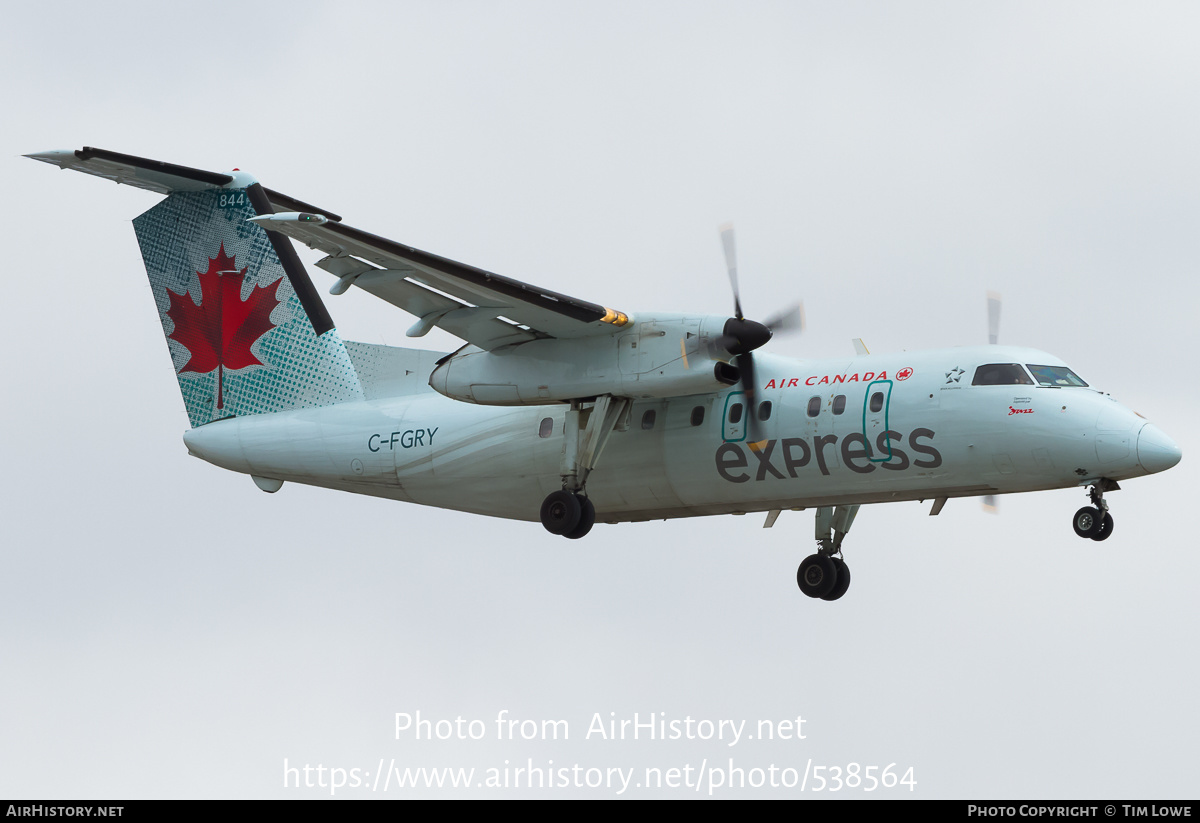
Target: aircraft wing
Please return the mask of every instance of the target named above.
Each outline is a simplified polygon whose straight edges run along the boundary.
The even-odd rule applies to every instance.
[[[626,315],[603,306],[560,294],[422,251],[318,215],[293,212],[252,218],[254,223],[289,236],[329,255],[316,265],[341,278],[331,291],[340,294],[353,284],[421,318],[407,333],[418,337],[435,325],[485,350],[512,343],[545,337],[572,338],[613,333],[629,321]]]
[[[419,321],[408,330],[409,336],[422,336],[434,325],[484,350],[545,337],[573,338],[613,333],[630,321],[626,314],[434,255],[343,224],[341,216],[262,186],[270,206],[256,209],[259,216],[251,219],[269,232],[287,235],[329,255],[316,264],[339,278],[331,293],[341,294],[353,284],[417,316]],[[252,180],[248,175],[207,171],[85,146],[82,150],[41,152],[27,157],[162,194],[236,187]]]

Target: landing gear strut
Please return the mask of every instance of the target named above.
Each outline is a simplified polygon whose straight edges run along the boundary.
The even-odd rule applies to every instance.
[[[850,572],[844,560],[839,556],[843,539],[848,532],[859,509],[859,505],[817,508],[816,516],[816,539],[818,546],[817,553],[809,556],[801,564],[797,573],[797,582],[800,589],[806,596],[831,601],[841,598],[847,591],[850,581]]]
[[[1108,505],[1103,496],[1106,491],[1120,490],[1115,481],[1102,478],[1090,487],[1089,497],[1093,505],[1083,507],[1076,512],[1073,518],[1073,527],[1076,534],[1081,537],[1101,541],[1110,537],[1113,531],[1113,521]]]
[[[595,466],[608,438],[614,430],[624,431],[627,427],[631,401],[627,398],[618,398],[603,394],[587,406],[581,401],[573,401],[565,419],[563,456],[561,465],[562,489],[548,495],[541,506],[540,519],[547,532],[573,539],[583,538],[595,523],[596,512],[593,504],[586,495],[585,486],[587,478]]]

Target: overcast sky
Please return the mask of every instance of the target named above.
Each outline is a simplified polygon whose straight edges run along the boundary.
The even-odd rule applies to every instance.
[[[1197,559],[1188,468],[1198,455],[1194,366],[1200,203],[1200,9],[1189,3],[218,3],[184,7],[116,2],[97,15],[94,4],[5,4],[0,39],[0,174],[7,243],[2,430],[4,563],[0,590],[0,797],[321,797],[330,789],[284,789],[284,763],[376,773],[379,765],[489,767],[674,768],[911,765],[917,789],[874,796],[1164,798],[1197,796]],[[603,526],[570,545],[539,527],[294,486],[267,497],[244,478],[188,457],[180,436],[188,425],[130,222],[158,196],[19,158],[29,152],[91,145],[211,170],[246,169],[268,186],[341,213],[352,226],[623,311],[731,311],[717,226],[736,220],[743,305],[759,318],[803,297],[810,329],[769,349],[797,359],[847,355],[856,336],[877,352],[985,343],[987,289],[1004,294],[1001,342],[1041,347],[1166,430],[1185,452],[1181,466],[1112,493],[1115,533],[1106,543],[1078,540],[1069,527],[1082,490],[1008,496],[991,516],[974,500],[952,500],[935,520],[916,502],[864,507],[845,545],[855,584],[839,603],[812,602],[797,591],[794,570],[813,545],[812,512],[787,512],[767,531],[760,515]],[[805,721],[803,741],[585,740],[592,716],[631,718]],[[344,338],[403,346],[411,316],[356,290],[326,301]],[[431,742],[394,734],[396,712],[487,722],[487,740]],[[613,789],[609,789],[342,791],[338,797],[615,795]],[[499,711],[515,719],[568,720],[570,741],[496,741]],[[800,796],[798,789],[745,788],[718,796]],[[691,789],[632,788],[627,796],[695,796]]]

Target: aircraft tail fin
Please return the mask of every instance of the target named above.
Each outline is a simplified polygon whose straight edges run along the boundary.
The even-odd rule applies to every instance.
[[[273,213],[274,203],[338,217],[266,189],[246,173],[214,173],[86,147],[77,152],[47,152],[30,157],[165,194],[166,198],[133,221],[183,398],[193,427],[230,416],[264,413],[364,399],[363,391],[348,352],[288,238],[247,221],[252,216]]]

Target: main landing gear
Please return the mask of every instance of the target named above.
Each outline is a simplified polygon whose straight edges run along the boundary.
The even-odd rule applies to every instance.
[[[816,539],[818,546],[817,553],[809,556],[800,564],[797,574],[797,582],[801,592],[810,597],[830,601],[837,600],[845,594],[850,583],[850,573],[847,565],[840,555],[843,538],[848,532],[859,509],[859,504],[835,507],[819,507],[816,513]]]
[[[1089,497],[1093,505],[1083,507],[1076,512],[1073,518],[1073,529],[1078,536],[1098,541],[1106,540],[1113,533],[1113,521],[1108,505],[1103,496],[1106,491],[1120,490],[1118,484],[1114,481],[1103,478],[1090,487]]]
[[[627,398],[615,398],[609,395],[603,395],[586,405],[581,401],[573,401],[565,419],[563,456],[561,465],[562,489],[551,493],[543,501],[540,512],[540,520],[548,532],[575,540],[586,535],[594,525],[596,514],[594,506],[586,494],[585,485],[588,476],[594,468],[609,437],[614,430],[623,431],[627,429],[631,401]]]
[[[576,493],[563,489],[547,496],[542,505],[540,515],[542,524],[552,534],[561,535],[570,539],[577,539],[586,535],[595,523],[595,508],[591,501],[581,493]]]

